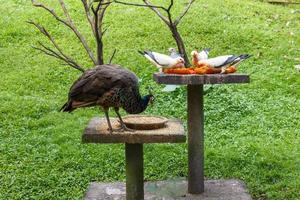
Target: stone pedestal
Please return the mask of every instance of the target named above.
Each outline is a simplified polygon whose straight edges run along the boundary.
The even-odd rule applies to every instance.
[[[245,188],[244,184],[240,181],[234,180],[211,180],[205,181],[205,189],[203,194],[197,195],[191,195],[187,193],[188,184],[186,180],[182,179],[176,180],[163,181],[151,182],[146,182],[144,187],[145,193],[144,199],[147,200],[250,200],[252,199]],[[84,199],[87,200],[126,200],[126,188],[125,184],[120,182],[114,183],[99,183],[93,182],[89,187]]]
[[[144,200],[144,191],[143,146],[144,143],[178,143],[186,141],[186,137],[184,134],[184,129],[182,123],[177,120],[168,120],[164,128],[152,130],[137,130],[133,132],[116,132],[110,133],[108,130],[108,126],[105,119],[101,118],[93,118],[83,133],[82,140],[85,143],[125,143],[125,152],[126,174],[126,188],[124,184],[108,184],[110,185],[102,184],[98,185],[92,184],[93,189],[89,189],[89,195],[88,199],[100,199],[98,200],[110,199],[109,194],[114,194],[111,199],[118,199],[119,193],[126,196],[127,200]],[[118,128],[119,122],[115,119],[111,119],[113,128]],[[93,198],[96,194],[97,198]]]
[[[188,122],[187,120],[188,128],[188,193],[193,194],[200,194],[204,192],[204,175],[205,177],[204,168],[204,140],[205,136],[204,127],[204,97],[203,86],[206,84],[236,84],[249,83],[250,79],[249,75],[241,74],[218,74],[196,75],[180,75],[159,73],[155,73],[153,76],[154,80],[159,84],[178,85],[187,85],[187,110]]]

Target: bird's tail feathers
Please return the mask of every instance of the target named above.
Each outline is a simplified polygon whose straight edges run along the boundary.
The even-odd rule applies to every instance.
[[[138,54],[139,53],[144,56],[147,55],[153,54],[152,53],[152,51],[148,50],[143,50],[145,51],[138,50]]]
[[[146,53],[147,52],[143,51],[138,50],[138,54],[139,53],[144,56]]]
[[[66,102],[61,108],[60,111],[63,112],[71,112],[75,109],[72,107],[72,105],[71,101]]]
[[[238,57],[242,60],[245,60],[253,56],[254,55],[246,54],[242,54]]]
[[[203,50],[209,53],[211,50],[211,48],[206,48]]]
[[[238,59],[237,59],[233,62],[231,66],[233,66],[237,67],[239,65],[245,60],[251,57],[252,57],[252,55],[246,54],[240,54],[242,55],[238,56]]]

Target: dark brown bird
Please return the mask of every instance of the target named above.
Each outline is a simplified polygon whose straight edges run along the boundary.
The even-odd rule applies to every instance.
[[[110,133],[114,132],[111,125],[108,113],[110,107],[113,107],[120,121],[121,127],[118,131],[129,130],[124,123],[119,112],[119,108],[123,108],[128,114],[138,114],[144,111],[147,107],[154,99],[153,95],[151,94],[141,97],[139,91],[138,78],[134,73],[117,65],[102,65],[86,71],[72,86],[69,93],[68,102],[60,109],[64,112],[71,112],[77,108],[85,107],[100,106],[103,108],[108,124]]]

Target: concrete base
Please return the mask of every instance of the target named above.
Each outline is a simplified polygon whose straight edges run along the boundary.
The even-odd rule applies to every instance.
[[[252,200],[251,196],[247,192],[244,185],[241,181],[235,180],[211,180],[205,181],[205,192],[200,195],[194,195],[186,194],[187,188],[187,181],[183,179],[175,180],[152,182],[145,182],[145,200]],[[126,188],[124,183],[99,183],[93,182],[89,187],[88,191],[85,197],[85,200],[125,200],[126,192]]]

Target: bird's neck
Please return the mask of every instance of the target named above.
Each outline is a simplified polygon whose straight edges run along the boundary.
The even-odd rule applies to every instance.
[[[123,104],[123,109],[130,114],[138,114],[143,112],[147,107],[149,103],[149,98],[147,98],[147,96],[142,97],[138,94],[136,95],[132,95],[130,99],[129,97]]]
[[[199,60],[197,56],[197,55],[194,54],[192,57],[192,62],[194,66],[196,66]]]

